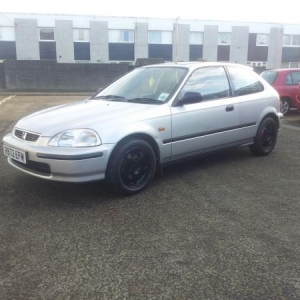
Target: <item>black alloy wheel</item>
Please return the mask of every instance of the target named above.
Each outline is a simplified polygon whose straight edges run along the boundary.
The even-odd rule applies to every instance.
[[[116,189],[123,194],[132,195],[142,191],[151,181],[154,175],[156,167],[156,159],[155,154],[151,146],[146,141],[139,139],[133,139],[126,142],[122,142],[114,151],[110,160],[107,171],[107,179],[114,190]]]
[[[256,155],[262,156],[267,155],[274,149],[277,139],[278,128],[276,123],[273,118],[269,117],[268,117],[264,119],[263,120],[260,125],[255,138],[254,139],[254,144],[250,146],[250,149],[253,154]]]

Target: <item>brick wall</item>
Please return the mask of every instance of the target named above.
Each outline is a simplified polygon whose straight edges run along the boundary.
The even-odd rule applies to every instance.
[[[6,90],[25,91],[47,91],[58,92],[62,91],[73,92],[91,92],[96,91],[99,87],[103,87],[125,74],[132,69],[132,67],[124,64],[105,64],[59,63],[52,61],[5,60],[4,63],[4,67],[6,86]],[[0,70],[0,83],[1,81],[1,68]]]

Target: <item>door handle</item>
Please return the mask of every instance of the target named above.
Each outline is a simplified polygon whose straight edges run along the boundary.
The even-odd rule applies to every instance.
[[[234,110],[234,105],[228,105],[226,108],[226,112],[229,112]]]

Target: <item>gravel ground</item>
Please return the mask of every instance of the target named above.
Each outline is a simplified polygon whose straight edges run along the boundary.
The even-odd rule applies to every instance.
[[[300,131],[282,128],[275,150],[267,157],[253,157],[247,148],[229,151],[165,168],[163,177],[157,177],[146,191],[138,195],[124,198],[110,193],[104,183],[70,184],[45,181],[23,174],[8,165],[4,156],[0,156],[0,296],[1,300],[36,299],[237,299],[300,299],[300,194],[299,185],[300,163],[299,157]],[[2,136],[11,130],[16,119],[40,108],[74,100],[76,97],[23,97],[18,96],[0,105],[0,132]]]

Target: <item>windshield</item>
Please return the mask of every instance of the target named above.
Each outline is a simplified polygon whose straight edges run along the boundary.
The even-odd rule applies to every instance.
[[[144,67],[136,69],[121,78],[104,89],[93,97],[93,99],[102,99],[110,101],[121,101],[137,103],[154,104],[161,104],[167,102],[175,92],[188,70],[187,68],[179,67],[169,67],[157,66],[155,67]]]
[[[277,73],[279,72],[275,71],[265,71],[261,73],[261,77],[265,79],[268,83],[272,85],[274,82],[277,76]]]

